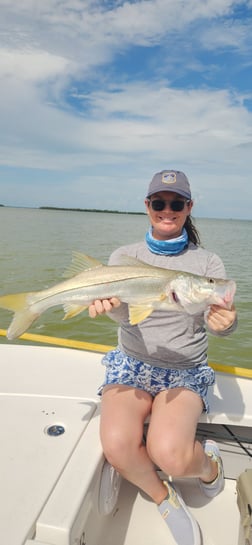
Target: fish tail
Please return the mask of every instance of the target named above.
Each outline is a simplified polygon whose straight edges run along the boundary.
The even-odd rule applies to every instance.
[[[8,329],[7,333],[7,337],[10,341],[18,337],[24,333],[38,316],[38,314],[34,314],[31,310],[31,308],[28,302],[28,297],[32,294],[28,292],[25,293],[13,294],[0,297],[0,307],[14,312],[15,313],[12,321]]]
[[[27,297],[30,293],[17,293],[19,294],[15,294],[5,295],[0,297],[0,307],[15,312],[21,310],[27,306]]]

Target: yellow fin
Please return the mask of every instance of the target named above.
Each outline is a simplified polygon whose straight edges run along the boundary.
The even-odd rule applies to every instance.
[[[10,325],[7,332],[7,337],[10,341],[18,337],[22,334],[31,326],[34,321],[39,315],[32,313],[28,301],[30,295],[32,295],[32,292],[27,292],[23,293],[13,294],[2,296],[0,298],[0,307],[4,308],[11,311],[15,312],[14,316]]]
[[[74,317],[76,316],[87,309],[88,308],[87,305],[83,306],[79,305],[75,305],[67,304],[69,305],[64,305],[65,314],[63,320],[69,319]]]
[[[72,255],[72,261],[70,265],[63,274],[64,279],[65,278],[70,278],[81,272],[85,271],[83,270],[88,270],[104,266],[100,261],[93,257],[77,252],[73,252]]]
[[[152,306],[140,305],[130,305],[129,308],[129,320],[131,325],[135,325],[139,323],[145,319],[150,316],[153,311],[154,310]]]
[[[135,325],[139,323],[151,315],[151,314],[155,309],[155,302],[160,302],[164,301],[167,297],[168,296],[164,293],[160,293],[157,297],[149,297],[149,303],[147,298],[142,304],[133,304],[129,305],[129,320],[131,325]]]
[[[0,297],[0,307],[14,312],[22,310],[27,307],[27,296],[31,294],[27,292],[28,293],[21,293],[5,295]]]

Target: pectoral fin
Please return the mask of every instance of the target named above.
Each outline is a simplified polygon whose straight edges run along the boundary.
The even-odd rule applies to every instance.
[[[129,307],[129,320],[131,325],[135,325],[139,323],[145,319],[150,316],[153,311],[154,310],[152,306],[136,305],[135,306],[131,305]]]
[[[85,306],[81,305],[65,304],[64,307],[65,314],[63,320],[69,319],[74,317],[76,316],[87,309],[88,308],[86,304]]]
[[[129,304],[129,320],[131,325],[135,325],[141,322],[150,316],[154,310],[159,308],[162,306],[162,302],[167,299],[166,293],[162,293],[157,296],[146,299],[142,303],[136,304]]]

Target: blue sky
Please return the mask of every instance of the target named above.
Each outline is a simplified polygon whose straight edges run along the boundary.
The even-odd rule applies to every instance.
[[[143,201],[149,181],[155,172],[167,168],[183,170],[190,179],[194,200],[193,216],[202,217],[252,219],[252,1],[208,0],[69,0],[0,0],[1,17],[0,88],[0,204],[19,206],[49,206],[112,209],[126,211],[144,211]]]

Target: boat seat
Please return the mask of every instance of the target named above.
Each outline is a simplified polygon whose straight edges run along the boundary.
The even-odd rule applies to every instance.
[[[230,425],[247,426],[252,426],[252,407],[251,384],[251,378],[236,376],[232,374],[220,372],[216,372],[216,380],[214,386],[210,387],[208,393],[208,397],[210,410],[209,414],[203,413],[202,414],[199,422],[218,423]]]
[[[240,521],[239,538],[238,545],[252,545],[252,469],[247,469],[238,477],[236,486],[237,492],[237,503],[239,508],[240,514]]]

